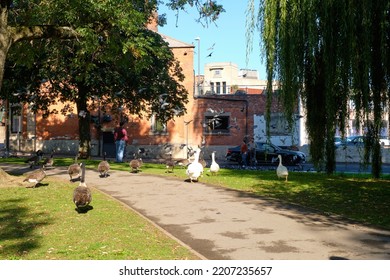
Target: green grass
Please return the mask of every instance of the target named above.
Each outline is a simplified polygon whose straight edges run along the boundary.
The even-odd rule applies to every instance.
[[[70,260],[84,260],[91,259],[95,260],[136,259],[148,260],[181,259],[199,259],[196,255],[166,235],[158,229],[125,206],[97,190],[93,190],[93,207],[100,211],[90,211],[79,215],[71,201],[74,185],[57,179],[49,178],[44,180],[44,185],[49,184],[50,188],[40,187],[33,190],[28,188],[12,187],[0,188],[0,259],[33,259],[46,260],[51,259]]]
[[[76,213],[70,199],[72,187],[66,183],[49,183],[55,188],[37,188],[32,193],[30,189],[16,188],[0,189],[0,258],[49,259],[177,259],[195,258],[191,254],[123,206],[100,193],[95,193],[93,206],[106,211],[91,211],[83,215]],[[316,210],[327,215],[337,215],[373,226],[390,230],[390,181],[388,176],[378,180],[371,179],[369,174],[363,175],[342,174],[330,176],[320,173],[290,172],[288,183],[278,179],[274,171],[259,171],[222,169],[217,176],[211,176],[207,168],[200,182],[247,192],[263,197],[283,201]],[[142,173],[174,177],[180,180],[186,179],[185,169],[175,168],[174,173],[165,173],[165,164],[144,163]],[[129,171],[128,165],[111,163],[111,169]],[[69,165],[73,159],[56,159],[56,165]],[[88,168],[96,168],[99,161],[84,161]],[[22,159],[6,159],[11,163],[21,163]]]

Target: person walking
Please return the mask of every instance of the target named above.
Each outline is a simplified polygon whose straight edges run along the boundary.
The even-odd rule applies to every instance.
[[[125,122],[121,121],[114,131],[114,137],[116,149],[116,162],[119,163],[123,162],[124,153],[125,149],[126,143],[128,140],[127,132],[125,128],[123,127],[124,123]]]

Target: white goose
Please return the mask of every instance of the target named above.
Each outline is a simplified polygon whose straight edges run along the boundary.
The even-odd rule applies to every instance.
[[[288,175],[288,169],[284,166],[282,164],[282,156],[280,155],[278,155],[279,160],[279,164],[276,170],[278,178],[285,178],[285,181],[287,181]]]
[[[190,182],[197,181],[198,181],[198,178],[202,175],[203,171],[203,167],[201,163],[199,163],[200,149],[197,149],[195,152],[194,157],[194,161],[188,165],[186,172],[186,173],[190,180]]]
[[[210,171],[212,175],[216,175],[219,171],[220,169],[219,165],[215,160],[215,155],[216,151],[212,152],[212,162],[210,166]]]

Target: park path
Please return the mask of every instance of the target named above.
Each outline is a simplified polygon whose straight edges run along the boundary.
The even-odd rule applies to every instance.
[[[115,198],[136,211],[159,227],[206,259],[257,260],[315,260],[338,259],[369,260],[390,260],[390,231],[372,228],[352,223],[341,218],[321,215],[313,211],[273,200],[256,197],[246,193],[208,185],[201,183],[191,183],[181,180],[139,173],[135,174],[123,171],[111,171],[109,178],[100,178],[96,170],[86,170],[86,181],[89,185]],[[69,179],[64,168],[56,168],[48,171],[48,175]],[[5,171],[12,172],[13,166],[1,165]],[[92,211],[100,211],[95,207]]]

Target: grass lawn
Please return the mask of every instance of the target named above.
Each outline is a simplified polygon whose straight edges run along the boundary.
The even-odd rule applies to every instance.
[[[52,178],[45,178],[43,185],[49,184],[50,188],[44,186],[33,189],[13,186],[0,188],[0,260],[12,259],[39,260],[59,259],[64,260],[102,260],[128,259],[155,260],[199,259],[196,255],[166,235],[161,231],[125,206],[97,190],[93,190],[93,206],[101,211],[89,211],[84,214],[78,214],[72,201],[72,196],[74,185],[66,181],[57,180]]]
[[[20,258],[27,259],[191,259],[196,257],[119,203],[98,192],[94,194],[94,206],[107,211],[90,211],[86,214],[77,214],[70,199],[73,188],[66,182],[49,182],[51,188],[37,188],[32,193],[30,189],[18,188],[0,188],[0,259]],[[343,174],[328,176],[319,173],[291,172],[287,183],[276,178],[275,171],[234,170],[222,169],[217,176],[211,176],[206,167],[205,175],[200,179],[201,182],[239,190],[304,206],[328,215],[338,215],[373,226],[390,229],[390,177],[386,176],[378,180],[371,179],[369,175],[351,175]],[[165,173],[165,164],[144,163],[142,173],[176,177],[181,180],[186,179],[185,169],[175,168],[174,173]],[[128,165],[111,163],[111,169],[129,171]],[[73,159],[56,159],[56,165],[69,165]],[[96,168],[99,161],[85,161],[88,168]],[[22,159],[6,159],[11,163],[22,163]]]

